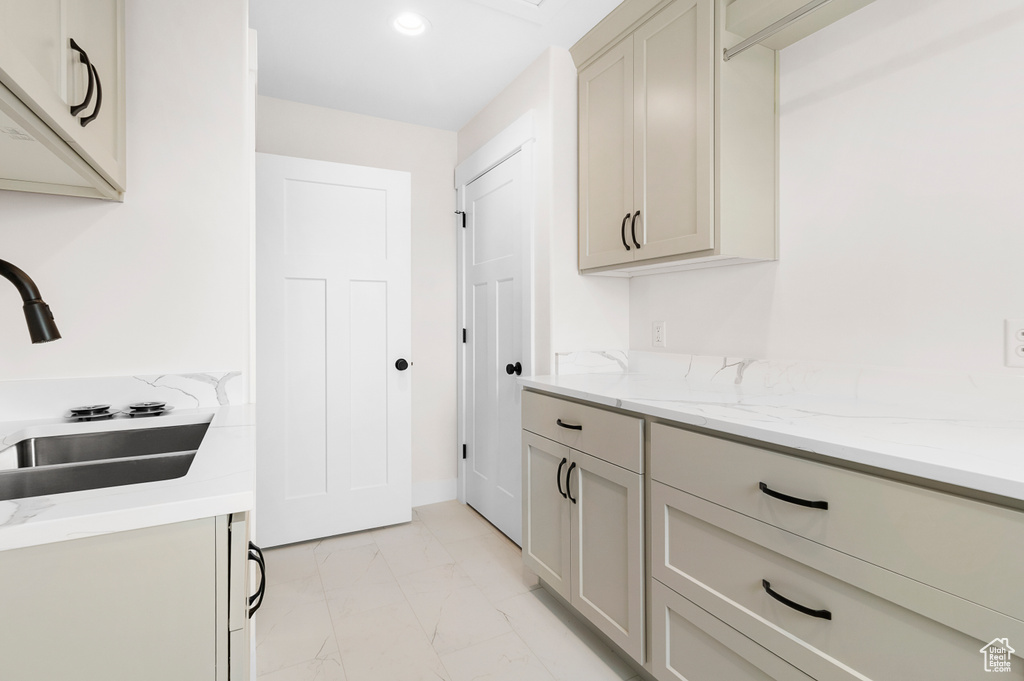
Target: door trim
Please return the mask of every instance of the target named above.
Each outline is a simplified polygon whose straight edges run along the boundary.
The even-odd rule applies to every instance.
[[[518,153],[522,154],[523,182],[525,189],[522,193],[523,232],[520,236],[523,269],[522,336],[524,375],[532,375],[535,364],[535,347],[533,330],[535,325],[534,285],[535,181],[534,153],[535,135],[534,111],[530,110],[498,134],[455,168],[456,211],[465,211],[465,186]],[[457,430],[456,455],[458,464],[457,497],[460,502],[466,503],[466,484],[465,461],[462,457],[463,444],[467,442],[466,365],[466,345],[461,340],[466,321],[465,268],[465,235],[460,218],[452,221],[458,231],[457,244],[457,314],[455,334],[458,339],[457,368]]]

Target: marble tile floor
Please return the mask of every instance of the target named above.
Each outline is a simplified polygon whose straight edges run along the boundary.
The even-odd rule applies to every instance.
[[[267,550],[267,593],[261,610],[254,616],[258,681],[606,681],[639,680],[629,666],[540,586],[535,576],[522,566],[520,549],[469,507],[453,501],[415,508],[411,523]]]

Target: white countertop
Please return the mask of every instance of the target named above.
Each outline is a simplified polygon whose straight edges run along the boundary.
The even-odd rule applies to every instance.
[[[676,377],[631,373],[584,374],[520,378],[523,387],[612,407],[824,456],[835,460],[855,463],[1024,501],[1024,404],[1000,404],[986,417],[976,412],[962,419],[954,409],[943,409],[921,403],[902,405],[849,397],[835,397],[819,394],[777,394],[739,389],[729,392],[716,385],[697,383]]]
[[[176,479],[0,502],[0,550],[11,549],[250,510],[253,506],[255,434],[254,405],[191,409],[179,409],[158,419],[161,426],[210,422],[210,426],[187,474]],[[0,451],[25,438],[88,431],[114,430],[156,426],[155,420],[114,419],[110,421],[76,424],[54,420],[0,423]]]

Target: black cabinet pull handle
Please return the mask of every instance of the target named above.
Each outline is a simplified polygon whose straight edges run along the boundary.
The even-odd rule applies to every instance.
[[[582,425],[577,425],[567,424],[561,421],[561,419],[556,419],[556,424],[561,427],[566,429],[582,431],[583,427]]]
[[[763,482],[759,482],[759,489],[765,494],[771,497],[793,504],[811,508],[826,510],[828,509],[828,502],[824,501],[810,501],[791,496],[772,490]]]
[[[252,542],[250,540],[249,545],[248,559],[257,563],[260,569],[260,579],[259,586],[255,594],[249,596],[248,601],[249,607],[247,617],[251,619],[255,612],[261,607],[265,593],[266,583],[266,572],[265,561],[262,550]]]
[[[405,371],[409,366],[408,361],[403,358],[401,358],[396,361],[395,366],[398,371]]]
[[[636,237],[636,230],[635,232],[636,222],[637,218],[641,215],[639,209],[633,216],[631,223],[631,230],[632,240],[636,248],[639,250],[641,246]]]
[[[568,462],[567,458],[563,458],[561,462],[558,467],[556,475],[556,481],[559,492],[563,498],[568,498],[567,494],[562,490],[561,479],[561,471],[564,465]]]
[[[567,496],[572,503],[575,504],[577,503],[577,499],[572,497],[571,493],[570,484],[571,474],[573,470],[577,466],[576,462],[572,462],[567,472],[566,477],[566,490]]]
[[[628,252],[632,249],[628,243],[627,244],[625,231],[626,223],[629,219],[630,215],[628,212],[623,219],[621,225],[621,237],[623,245]]]
[[[506,365],[505,370],[508,375],[512,375],[513,373],[518,376],[522,374],[522,367],[520,362],[516,362],[514,365],[510,364]]]
[[[73,38],[70,41],[70,47],[79,53],[81,62],[85,66],[88,77],[87,92],[83,101],[79,104],[70,107],[70,114],[76,117],[87,108],[92,99],[94,91],[94,77],[95,71],[92,66],[87,54],[76,42]]]
[[[830,610],[815,610],[802,605],[791,600],[772,590],[768,580],[762,579],[762,585],[766,593],[774,599],[795,610],[809,616],[829,620],[833,619]]]
[[[103,96],[102,93],[102,85],[95,65],[90,64],[90,69],[96,85],[96,103],[93,112],[87,117],[80,119],[81,126],[84,127],[96,119],[101,109]]]

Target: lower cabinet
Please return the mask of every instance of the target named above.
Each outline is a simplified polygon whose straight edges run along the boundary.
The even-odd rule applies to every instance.
[[[984,679],[994,670],[1005,678],[1024,679],[1022,600],[1013,580],[1024,560],[1019,540],[1024,534],[1024,513],[1015,508],[818,461],[669,424],[646,421],[636,415],[529,391],[523,395],[523,555],[525,566],[659,681],[915,681]]]
[[[246,585],[248,541],[247,514],[234,514],[0,552],[0,680],[72,679],[114,681],[219,681],[248,678],[249,638]]]
[[[640,474],[527,431],[523,431],[523,562],[556,592],[641,665],[645,660],[644,631],[644,559],[643,479]]]
[[[656,678],[669,681],[810,681],[810,677],[656,580],[652,580],[651,597],[652,628],[651,637],[652,668]]]
[[[971,555],[958,556],[957,512],[992,518],[990,526],[977,522],[975,530],[983,540],[999,544],[1012,532],[992,530],[1014,527],[1011,536],[1024,536],[1024,513],[928,489],[930,514],[920,515],[916,501],[923,492],[914,486],[703,435],[655,424],[651,431],[650,529],[652,540],[653,671],[660,681],[715,679],[716,675],[688,670],[691,640],[699,639],[685,619],[708,635],[725,632],[716,639],[758,670],[717,676],[732,679],[804,679],[804,674],[820,681],[921,681],[987,678],[989,657],[1024,640],[1024,622],[975,599],[988,593],[972,584],[974,577],[997,582],[1007,569],[1001,563],[979,563]],[[904,557],[897,572],[876,559],[898,552],[885,540],[897,528],[907,533]],[[948,564],[939,569],[915,559],[915,555],[935,555],[945,542],[952,542]],[[1004,678],[1024,678],[1024,660],[1009,650]],[[871,483],[879,490],[869,500],[848,492],[852,486]],[[866,541],[856,553],[836,550],[833,546],[851,547],[865,535],[878,537],[876,542]],[[884,504],[888,514],[875,514],[871,504]],[[1008,593],[1002,607],[1015,603],[1015,594]],[[936,523],[949,526],[945,539]],[[729,458],[741,449],[743,462]],[[959,582],[947,576],[962,573]]]

